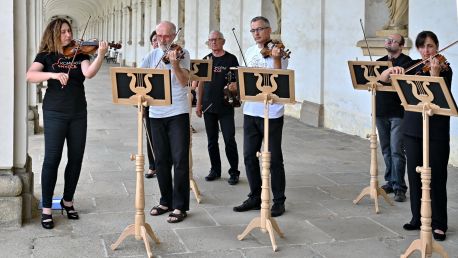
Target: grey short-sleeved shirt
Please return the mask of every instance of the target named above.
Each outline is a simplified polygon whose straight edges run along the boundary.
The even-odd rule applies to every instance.
[[[168,106],[155,106],[149,108],[149,117],[154,118],[161,118],[170,117],[178,115],[185,113],[189,113],[189,105],[187,95],[188,90],[180,84],[172,70],[171,77],[171,83],[172,105]],[[163,49],[158,48],[151,51],[143,60],[140,66],[142,68],[154,68],[163,55]],[[180,67],[189,71],[190,69],[190,56],[187,50],[183,49],[184,53],[184,58],[180,62]],[[161,61],[158,67],[160,69],[172,69],[172,64],[165,64]]]

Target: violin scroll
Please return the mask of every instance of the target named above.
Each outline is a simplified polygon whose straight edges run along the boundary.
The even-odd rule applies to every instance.
[[[272,50],[275,46],[276,47],[280,49],[281,56],[283,59],[290,58],[291,51],[288,49],[285,50],[285,47],[283,43],[279,40],[272,40],[268,42],[267,42],[264,47],[265,48],[261,49],[261,53],[265,59],[271,56],[272,54]]]

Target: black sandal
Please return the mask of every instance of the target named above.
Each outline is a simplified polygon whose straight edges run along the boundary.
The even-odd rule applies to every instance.
[[[182,211],[182,212],[178,214],[173,212],[169,214],[169,216],[167,220],[168,223],[178,223],[182,221],[187,217],[187,213],[184,211]]]
[[[152,178],[156,176],[157,171],[155,170],[149,169],[147,173],[145,173],[145,178]]]
[[[156,205],[158,206],[154,206],[150,211],[150,215],[153,216],[158,216],[166,213],[170,211],[170,209],[164,209],[159,206],[161,205]],[[154,214],[151,212],[155,211],[155,213]]]
[[[43,228],[48,229],[52,229],[54,226],[53,217],[52,219],[52,214],[46,214],[42,213],[41,218],[41,223]]]
[[[65,210],[67,214],[67,218],[73,220],[78,220],[79,218],[78,212],[75,210],[73,205],[69,207],[64,205],[63,199],[61,199],[60,203],[61,207]],[[63,214],[63,209],[62,211],[62,216]]]

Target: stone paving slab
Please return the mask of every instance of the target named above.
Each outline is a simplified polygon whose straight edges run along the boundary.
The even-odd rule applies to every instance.
[[[187,219],[181,223],[171,224],[166,222],[167,215],[149,216],[149,210],[159,202],[160,194],[156,178],[144,180],[145,188],[145,220],[153,229],[162,244],[151,243],[154,257],[286,257],[331,258],[343,257],[362,258],[372,257],[385,258],[398,257],[418,236],[418,231],[409,232],[402,229],[402,225],[410,219],[410,201],[391,206],[379,197],[380,214],[375,214],[374,201],[366,196],[356,206],[352,202],[369,183],[370,153],[368,140],[326,129],[309,127],[290,117],[285,118],[283,146],[286,174],[286,213],[276,219],[286,238],[275,236],[279,251],[273,252],[269,236],[258,229],[253,230],[242,242],[236,239],[253,218],[260,216],[259,210],[235,214],[231,207],[241,204],[249,192],[243,161],[243,117],[241,109],[236,109],[236,136],[240,161],[240,183],[234,187],[227,184],[229,164],[224,153],[224,143],[220,136],[220,146],[222,161],[222,178],[209,183],[204,179],[210,168],[207,150],[207,142],[203,120],[192,114],[192,125],[197,131],[192,137],[193,171],[195,180],[201,192],[202,203],[198,204],[190,191],[190,211]],[[86,81],[86,91],[88,102],[88,136],[82,172],[75,199],[75,205],[81,216],[80,221],[70,221],[58,211],[54,211],[56,227],[52,230],[41,229],[38,209],[33,212],[37,215],[20,228],[0,228],[0,257],[147,257],[143,242],[130,236],[114,251],[109,248],[128,225],[134,223],[135,213],[134,207],[136,178],[135,163],[129,160],[130,154],[137,151],[137,139],[136,108],[112,103],[108,66],[104,66],[96,78]],[[458,258],[458,187],[458,169],[450,166],[448,177],[448,205],[449,227],[446,241],[441,243],[451,258]],[[41,192],[40,176],[44,153],[43,134],[29,136],[29,153],[32,158],[35,196],[39,200]],[[62,196],[64,166],[66,162],[66,151],[63,152],[55,196]],[[384,162],[378,150],[379,183],[383,184]],[[418,253],[410,257],[421,257]],[[146,154],[146,143],[143,150]]]

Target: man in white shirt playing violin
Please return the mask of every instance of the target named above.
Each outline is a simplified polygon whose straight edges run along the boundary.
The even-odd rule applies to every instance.
[[[243,109],[244,117],[244,161],[248,180],[250,187],[250,192],[247,200],[232,209],[237,212],[242,212],[256,209],[260,209],[261,199],[261,174],[259,160],[256,154],[260,151],[264,135],[264,103],[252,102],[246,102]],[[271,217],[281,216],[285,211],[285,174],[281,144],[284,119],[284,105],[275,103],[269,105],[269,150],[271,154],[271,182],[273,197],[273,205],[271,211]],[[288,60],[282,57],[283,51],[275,45],[270,52],[270,56],[264,57],[260,52],[271,40],[270,36],[272,31],[269,21],[265,17],[259,16],[252,19],[250,24],[251,28],[250,31],[256,44],[247,49],[245,55],[248,67],[261,67],[279,69],[286,69],[288,65]]]

